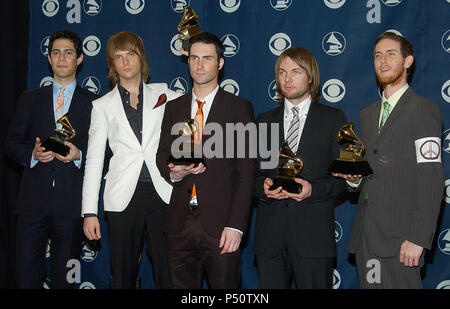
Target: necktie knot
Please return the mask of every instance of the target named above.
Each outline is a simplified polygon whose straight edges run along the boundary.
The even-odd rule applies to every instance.
[[[205,101],[200,101],[199,99],[195,99],[195,100],[198,105],[198,109],[197,114],[198,112],[198,111],[202,109],[203,105],[207,102]]]
[[[299,114],[299,108],[297,106],[293,106],[295,107],[291,107],[293,108],[291,109],[294,117],[298,116]]]

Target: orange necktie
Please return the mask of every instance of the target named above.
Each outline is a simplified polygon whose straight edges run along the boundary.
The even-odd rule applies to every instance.
[[[203,128],[203,113],[202,109],[203,105],[207,102],[196,99],[194,100],[198,103],[198,108],[196,114],[194,118],[196,121],[198,125],[198,129],[194,134],[194,143],[196,144],[200,144],[202,138]],[[191,195],[191,199],[196,196],[196,188],[194,183],[193,186]]]

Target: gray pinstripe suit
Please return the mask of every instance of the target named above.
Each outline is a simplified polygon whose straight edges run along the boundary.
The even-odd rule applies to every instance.
[[[363,179],[357,212],[348,246],[349,251],[356,254],[358,265],[358,256],[368,248],[374,258],[394,258],[393,262],[397,270],[393,270],[390,277],[381,271],[382,287],[421,287],[420,276],[416,276],[418,280],[411,285],[408,278],[401,278],[403,264],[398,263],[398,254],[402,242],[406,240],[430,250],[436,228],[444,187],[444,177],[442,163],[438,162],[417,163],[415,140],[427,137],[442,137],[442,115],[437,104],[416,94],[412,89],[408,88],[391,113],[380,133],[377,132],[381,105],[379,101],[365,108],[360,114],[361,138],[367,147],[365,155],[373,170],[373,174]],[[357,266],[361,286],[366,287],[365,277],[360,275],[367,270],[364,262]],[[416,274],[420,268],[415,267]]]

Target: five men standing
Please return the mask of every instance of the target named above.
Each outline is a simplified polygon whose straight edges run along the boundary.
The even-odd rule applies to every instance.
[[[275,65],[277,88],[284,98],[283,105],[258,116],[257,125],[269,124],[266,145],[270,144],[272,124],[278,124],[278,146],[285,142],[304,163],[301,177],[294,180],[301,188],[293,193],[282,187],[271,189],[277,170],[263,168],[264,158],[250,158],[250,135],[230,144],[236,134],[225,129],[228,124],[253,124],[254,120],[252,104],[221,89],[217,83],[224,64],[224,46],[214,34],[204,32],[191,39],[187,57],[194,90],[182,96],[168,89],[166,84],[147,84],[149,69],[142,40],[135,34],[123,30],[109,38],[107,52],[108,76],[115,89],[100,98],[76,84],[77,67],[83,60],[81,40],[74,32],[57,31],[50,39],[48,59],[54,74],[53,85],[26,92],[20,98],[16,114],[5,143],[5,153],[25,168],[18,198],[16,271],[18,288],[38,288],[42,286],[45,269],[44,255],[47,238],[51,238],[51,272],[52,288],[68,288],[66,261],[79,258],[82,226],[80,212],[84,218],[84,231],[89,240],[101,239],[98,205],[105,151],[107,141],[113,153],[107,174],[103,199],[109,222],[111,267],[114,288],[135,288],[140,256],[145,240],[152,260],[156,288],[200,288],[204,272],[211,288],[239,288],[242,235],[247,232],[253,190],[258,199],[255,239],[255,251],[261,288],[289,288],[294,277],[297,288],[331,288],[333,267],[336,248],[334,237],[334,199],[346,189],[360,192],[359,202],[348,250],[356,255],[360,288],[421,288],[420,267],[424,265],[423,251],[431,248],[443,190],[444,177],[440,154],[434,155],[432,151],[436,144],[440,151],[442,115],[436,104],[414,93],[408,83],[414,61],[414,52],[410,43],[402,37],[390,32],[383,33],[374,44],[374,66],[378,81],[384,89],[382,100],[364,109],[360,114],[361,138],[367,146],[365,156],[375,173],[363,178],[359,175],[329,174],[328,167],[338,156],[337,132],[347,119],[341,110],[319,104],[320,82],[318,66],[314,56],[302,47],[291,47],[282,53]],[[209,157],[204,153],[204,163],[185,165],[168,163],[176,136],[170,132],[186,119],[195,119],[198,131],[196,143],[220,143],[223,154],[233,153],[233,157]],[[50,136],[62,115],[67,115],[76,131],[74,139],[64,144],[70,149],[65,157],[42,147],[43,138]],[[367,262],[373,258],[381,262],[381,282],[367,281]],[[221,128],[223,136],[210,136],[217,127]],[[245,157],[238,156],[236,149],[245,148]]]

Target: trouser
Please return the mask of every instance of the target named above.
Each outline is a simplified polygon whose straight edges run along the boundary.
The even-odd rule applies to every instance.
[[[81,251],[82,233],[82,219],[60,218],[56,218],[50,215],[40,217],[23,215],[18,215],[17,222],[16,247],[16,258],[15,265],[17,288],[38,289],[43,287],[46,271],[46,250],[48,239],[51,238],[49,255],[50,263],[50,273],[48,287],[54,289],[65,289],[73,287],[73,282],[67,279],[67,274],[72,264],[67,261],[74,259],[79,259]]]
[[[304,257],[298,254],[295,249],[289,250],[286,245],[276,257],[268,257],[260,255],[256,255],[258,269],[259,283],[259,288],[264,289],[288,289],[291,287],[292,277],[294,277],[297,289],[331,289],[333,280],[333,271],[334,257]]]
[[[146,241],[148,253],[152,264],[154,279],[156,288],[171,288],[170,278],[168,269],[167,250],[167,241],[163,231],[163,226],[167,211],[167,206],[161,199],[151,183],[139,182],[132,198],[129,204],[125,210],[121,212],[107,212],[110,236],[110,256],[112,276],[112,288],[119,289],[129,289],[136,288],[136,282],[139,266],[139,259]]]
[[[240,249],[232,253],[219,254],[222,250],[219,246],[220,238],[213,237],[207,233],[201,220],[199,211],[198,209],[193,212],[189,213],[182,231],[178,234],[168,234],[169,256],[170,271],[174,289],[198,289],[202,287],[202,283],[203,273],[205,273],[210,287],[214,289],[235,289],[239,288],[241,268],[240,261],[241,253]]]
[[[359,286],[362,289],[422,289],[422,282],[420,274],[420,269],[424,262],[424,254],[420,259],[418,267],[409,267],[400,262],[399,259],[400,248],[395,256],[391,257],[378,257],[370,247],[363,231],[358,248],[355,254]]]

